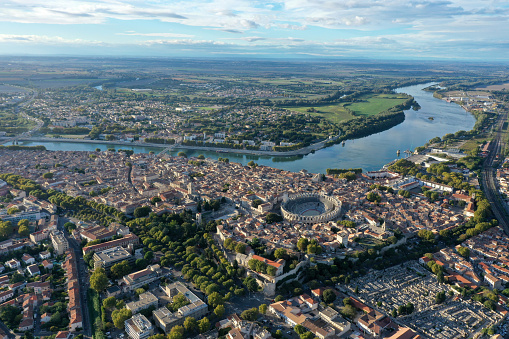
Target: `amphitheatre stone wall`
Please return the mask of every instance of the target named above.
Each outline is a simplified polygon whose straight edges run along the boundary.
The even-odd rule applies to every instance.
[[[334,197],[316,193],[303,193],[297,194],[291,196],[282,203],[281,208],[282,215],[286,220],[291,222],[312,223],[319,223],[337,219],[341,211],[342,204],[340,200]],[[303,214],[310,210],[316,211],[317,215],[305,215]]]

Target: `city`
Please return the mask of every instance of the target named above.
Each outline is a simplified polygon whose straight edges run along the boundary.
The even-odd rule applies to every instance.
[[[0,11],[0,339],[509,339],[509,69],[507,47],[509,11],[505,2],[428,1],[261,1],[3,0]]]

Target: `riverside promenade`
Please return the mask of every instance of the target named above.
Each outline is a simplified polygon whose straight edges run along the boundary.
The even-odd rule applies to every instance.
[[[102,144],[133,146],[161,148],[163,153],[176,149],[183,150],[187,149],[194,150],[214,151],[227,154],[230,153],[255,155],[284,157],[286,156],[305,155],[324,147],[326,142],[336,140],[340,135],[332,137],[297,150],[281,152],[275,151],[264,151],[254,150],[236,149],[215,147],[195,146],[190,146],[179,144],[167,145],[154,143],[136,142],[95,140],[83,139],[58,138],[38,137],[20,137],[15,139],[19,141],[40,142],[60,142],[71,143]],[[13,139],[11,138],[0,138],[0,144],[4,144]]]

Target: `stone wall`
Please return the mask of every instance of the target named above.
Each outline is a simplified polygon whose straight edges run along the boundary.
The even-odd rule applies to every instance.
[[[289,200],[282,204],[281,209],[282,214],[285,220],[292,222],[317,223],[325,222],[336,219],[341,212],[342,202],[334,197],[321,194],[311,193],[302,193],[293,195],[289,199]],[[324,204],[327,208],[326,212],[315,216],[304,216],[293,212],[289,207],[293,204],[298,204],[301,199],[304,203],[306,199],[315,199]]]

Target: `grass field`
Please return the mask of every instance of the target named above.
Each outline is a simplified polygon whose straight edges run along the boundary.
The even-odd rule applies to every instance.
[[[319,116],[323,117],[334,123],[338,123],[342,121],[347,120],[354,118],[354,116],[349,111],[344,108],[342,104],[336,104],[338,105],[316,106],[314,107],[317,112],[308,112],[307,110],[311,108],[310,106],[302,107],[292,107],[286,108],[292,111],[295,111],[312,115]]]
[[[381,94],[377,95],[370,95],[361,98],[362,102],[349,103],[332,105],[314,106],[315,112],[308,112],[308,109],[312,108],[311,106],[295,107],[287,107],[288,110],[319,116],[323,117],[334,123],[339,123],[339,122],[355,118],[355,115],[351,114],[348,110],[349,109],[357,114],[366,116],[370,115],[374,115],[393,107],[403,102],[408,98],[403,95],[393,94]]]
[[[379,95],[369,96],[362,98],[363,102],[356,102],[349,104],[344,105],[359,115],[365,115],[365,116],[378,114],[379,113],[397,105],[404,102],[408,98],[401,95],[381,94]]]
[[[70,134],[69,135],[65,134],[64,134],[47,134],[44,136],[49,137],[53,137],[58,136],[63,138],[74,139],[85,139],[83,138],[89,134],[76,135]]]
[[[478,148],[483,142],[488,140],[488,138],[474,138],[467,141],[462,145],[461,144],[460,149],[464,151],[466,153],[468,153],[473,150]]]

